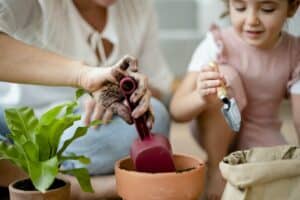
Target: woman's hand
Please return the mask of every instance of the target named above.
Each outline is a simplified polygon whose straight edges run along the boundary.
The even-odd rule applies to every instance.
[[[129,73],[128,71],[132,72],[136,72],[138,71],[137,64],[137,60],[134,58],[130,56],[124,56],[120,61],[113,66],[109,67],[83,67],[79,73],[78,80],[79,86],[92,93],[93,92],[97,90],[102,88],[105,84],[110,83],[118,84],[121,78],[122,78]]]
[[[87,100],[85,107],[86,111],[85,123],[89,124],[91,120],[99,119],[106,123],[110,121],[115,113],[116,114],[123,118],[127,123],[132,124],[133,122],[132,117],[137,118],[144,114],[147,116],[147,126],[151,129],[154,122],[154,116],[150,105],[151,93],[148,87],[148,82],[147,77],[141,74],[137,73],[138,69],[136,59],[129,56],[125,56],[115,66],[104,68],[94,68],[84,72],[80,79],[81,86],[93,94],[93,99]],[[131,113],[128,107],[124,101],[124,98],[120,90],[119,85],[120,80],[126,76],[131,76],[137,81],[137,90],[131,95],[130,100],[135,103],[138,102],[137,106]]]
[[[226,82],[224,76],[219,73],[217,69],[216,69],[209,66],[204,68],[199,72],[197,79],[196,88],[196,89],[199,93],[201,97],[205,100],[205,102],[209,104],[214,104],[218,102],[219,100],[217,96],[217,91],[218,87],[222,86],[222,84],[226,85]]]

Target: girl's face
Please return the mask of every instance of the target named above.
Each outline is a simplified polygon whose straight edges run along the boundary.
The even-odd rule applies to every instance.
[[[229,0],[229,8],[231,21],[234,28],[238,34],[244,41],[253,46],[261,48],[270,48],[274,46],[278,40],[283,26],[288,16],[288,11],[289,7],[288,0]]]
[[[97,5],[105,7],[108,7],[115,3],[117,0],[93,0]]]

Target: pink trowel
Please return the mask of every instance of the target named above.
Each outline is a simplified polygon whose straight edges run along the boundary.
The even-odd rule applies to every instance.
[[[171,146],[167,138],[161,135],[150,132],[146,124],[145,115],[143,115],[136,119],[133,119],[134,123],[139,136],[139,138],[135,139],[131,145],[130,154],[131,158],[133,161],[136,170],[142,172],[158,173],[161,172],[175,172],[175,166],[173,162]],[[130,101],[131,94],[135,91],[137,86],[135,80],[128,76],[121,80],[120,85],[121,90],[126,99],[132,112],[136,105]]]

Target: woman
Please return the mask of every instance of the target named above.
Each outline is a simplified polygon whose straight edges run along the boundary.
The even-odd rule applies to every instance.
[[[172,79],[172,75],[162,59],[160,51],[158,47],[154,12],[150,1],[128,0],[119,1],[107,0],[67,0],[63,1],[57,0],[50,1],[44,0],[30,0],[25,2],[20,0],[0,0],[0,30],[8,35],[4,40],[7,49],[10,45],[11,37],[31,45],[57,53],[72,60],[81,61],[88,66],[110,66],[124,54],[131,54],[139,60],[140,71],[149,77],[149,86],[153,95],[161,99],[168,99]],[[87,136],[70,147],[71,152],[83,152],[92,159],[92,163],[88,168],[92,175],[106,175],[112,173],[115,160],[127,155],[131,142],[136,136],[134,127],[129,126],[119,118],[113,117],[113,122],[90,131]],[[18,94],[14,102],[2,102],[2,107],[10,105],[30,105],[42,111],[52,104],[67,100],[73,96],[73,91],[65,88],[54,88],[24,85],[14,86]],[[81,110],[79,112],[85,112],[85,124],[94,119],[104,119],[108,122],[112,115],[112,111],[105,108],[99,103],[89,98],[85,104],[85,111]],[[151,102],[156,119],[153,130],[167,135],[169,131],[169,116],[162,103],[153,98]],[[111,176],[107,179],[94,177],[92,183],[97,192],[92,197],[114,196],[114,180]],[[15,48],[10,55],[12,60],[21,57],[25,58],[20,61],[22,64],[40,61],[40,53],[35,54]],[[145,99],[139,102],[146,104],[149,93],[144,95]],[[72,167],[78,163],[69,163],[64,167]],[[51,64],[53,60],[49,56],[48,60]],[[69,138],[69,132],[64,137]],[[100,181],[105,181],[105,187]],[[101,192],[100,187],[106,190]],[[42,68],[44,62],[40,62]],[[137,96],[136,100],[142,97]]]

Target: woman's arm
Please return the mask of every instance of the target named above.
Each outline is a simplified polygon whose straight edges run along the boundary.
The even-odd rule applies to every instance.
[[[122,63],[128,61],[128,65],[132,62],[136,62],[134,58],[126,56],[113,66],[102,68],[90,67],[83,64],[81,62],[72,60],[51,52],[28,45],[20,41],[14,39],[7,35],[0,33],[0,71],[1,69],[0,78],[1,81],[34,84],[38,84],[54,86],[62,86],[81,87],[90,92],[94,92],[102,87],[104,83],[108,81],[113,83],[117,82],[116,78],[119,73],[125,73],[126,69],[121,69]],[[136,66],[129,65],[133,68]],[[134,71],[138,69],[131,69]]]
[[[130,75],[138,81],[138,88],[133,96],[143,99],[135,109],[132,114],[134,118],[137,118],[146,112],[150,112],[148,119],[150,128],[153,123],[153,117],[150,108],[150,98],[151,94],[148,90],[147,83],[147,78],[141,74],[136,73],[137,69],[136,59],[130,56],[126,56],[113,66],[100,68],[84,66],[81,62],[71,60],[50,52],[27,45],[8,36],[0,33],[0,71],[1,69],[0,80],[5,81],[23,83],[40,84],[56,86],[68,86],[81,87],[90,92],[96,97],[98,103],[104,105],[104,102],[110,102],[112,97],[108,95],[106,98],[102,98],[105,91],[111,95],[111,90],[114,90],[106,85],[109,83],[114,83],[118,84],[120,78],[124,76]],[[119,115],[125,119],[129,118],[124,105],[119,104],[114,110]],[[110,107],[113,104],[109,103]]]
[[[61,56],[48,51],[31,46],[19,41],[12,38],[6,34],[0,33],[0,70],[1,68],[0,79],[2,81],[24,83],[53,85],[70,86],[79,87],[79,79],[80,75],[86,67],[80,62],[65,58]]]

